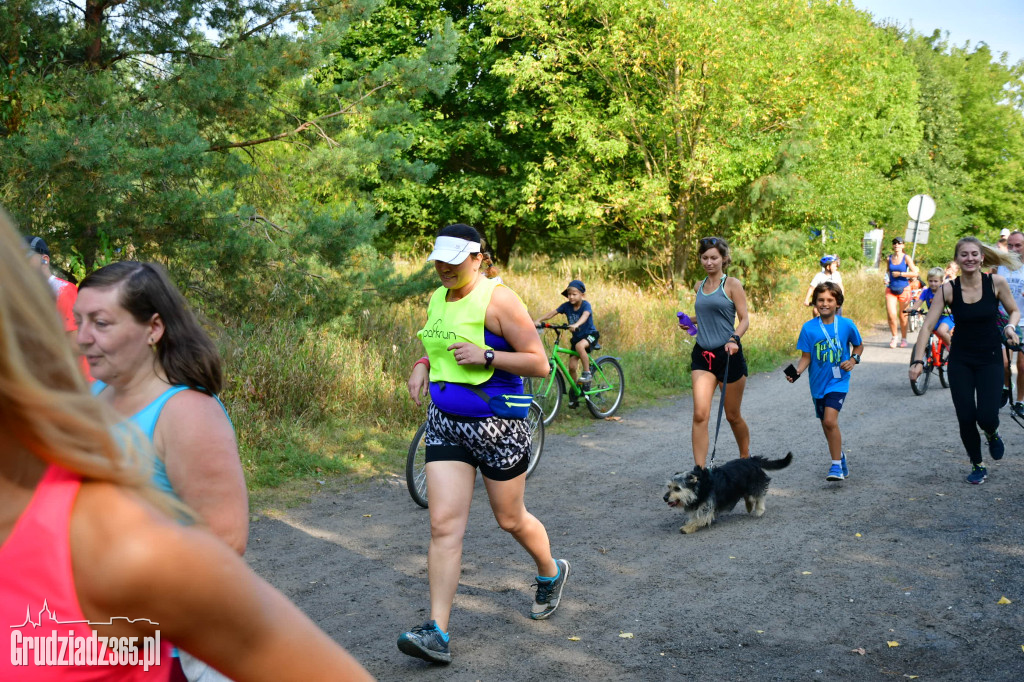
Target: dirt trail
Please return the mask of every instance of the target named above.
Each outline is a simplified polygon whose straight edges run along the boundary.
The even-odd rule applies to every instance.
[[[547,622],[528,620],[534,569],[527,555],[494,523],[479,479],[464,552],[464,570],[451,622],[453,664],[442,670],[401,654],[394,644],[399,633],[427,619],[426,553],[429,515],[412,502],[401,479],[327,489],[306,506],[254,523],[247,557],[254,569],[283,591],[381,680],[716,680],[888,680],[1024,680],[1024,431],[1003,411],[1002,428],[1008,454],[1000,463],[989,462],[989,481],[978,487],[964,483],[969,464],[960,444],[950,398],[935,378],[925,397],[913,397],[907,379],[908,349],[889,349],[878,332],[870,337],[840,420],[851,469],[850,481],[826,483],[828,458],[805,378],[790,386],[780,371],[750,377],[742,406],[752,432],[752,453],[774,457],[793,451],[794,465],[774,473],[764,518],[753,519],[740,508],[692,536],[678,533],[683,517],[660,500],[668,474],[693,466],[689,445],[690,399],[686,396],[651,408],[623,413],[621,422],[596,421],[578,436],[549,436],[539,468],[527,485],[527,505],[548,527],[556,556],[569,559],[574,570],[559,611]],[[724,424],[718,456],[735,457],[733,436]]]

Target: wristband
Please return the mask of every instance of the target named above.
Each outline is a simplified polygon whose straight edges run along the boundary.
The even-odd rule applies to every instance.
[[[738,346],[739,345],[741,344],[740,336],[736,335],[738,334],[734,334],[730,336],[730,340],[736,342]]]
[[[912,367],[915,365],[919,364],[923,366],[925,361],[921,360],[912,360],[910,363],[910,367]]]
[[[429,358],[426,356],[420,358],[414,363],[413,368],[420,364],[424,364],[429,372],[430,366]]]
[[[851,359],[853,359],[855,363],[856,364],[860,364],[861,360],[861,358],[859,354],[855,353],[851,355]]]

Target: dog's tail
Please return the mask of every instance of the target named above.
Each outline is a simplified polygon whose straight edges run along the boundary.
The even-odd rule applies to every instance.
[[[785,468],[791,463],[793,457],[791,451],[784,457],[779,459],[771,460],[761,456],[755,456],[751,458],[761,469],[770,470],[777,470]]]

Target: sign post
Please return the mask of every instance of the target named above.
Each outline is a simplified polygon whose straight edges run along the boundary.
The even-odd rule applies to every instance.
[[[933,198],[925,194],[918,194],[911,198],[907,206],[908,213],[911,219],[908,223],[905,240],[913,243],[911,258],[916,257],[916,243],[928,243],[929,219],[935,215],[936,205]]]

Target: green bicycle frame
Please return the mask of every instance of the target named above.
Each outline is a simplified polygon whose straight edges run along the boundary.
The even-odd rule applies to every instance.
[[[585,395],[594,395],[611,389],[607,381],[596,382],[592,385],[600,383],[602,387],[582,390],[572,378],[566,363],[560,356],[579,357],[579,353],[571,349],[560,346],[558,342],[561,330],[556,330],[558,333],[549,359],[553,362],[556,371],[562,374],[567,392],[570,396],[578,398]],[[547,379],[543,379],[541,395],[546,395],[552,388],[555,381],[555,375],[553,371]],[[605,380],[604,374],[599,365],[591,363],[592,373],[600,375]]]

